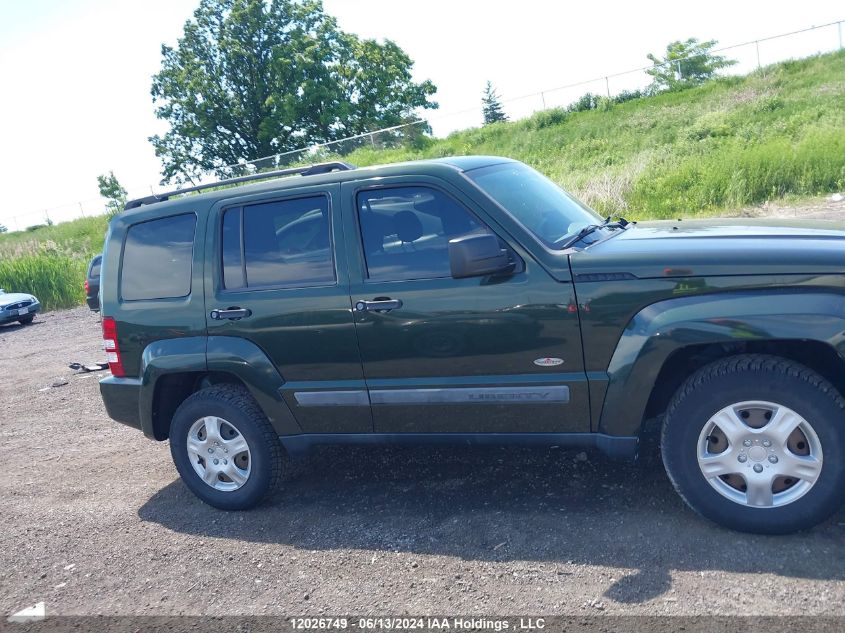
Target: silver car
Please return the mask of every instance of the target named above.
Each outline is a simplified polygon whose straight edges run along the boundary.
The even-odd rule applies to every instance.
[[[0,325],[11,323],[16,321],[23,325],[31,323],[34,319],[35,315],[41,308],[40,303],[36,297],[30,294],[22,293],[7,293],[2,289],[0,289]]]

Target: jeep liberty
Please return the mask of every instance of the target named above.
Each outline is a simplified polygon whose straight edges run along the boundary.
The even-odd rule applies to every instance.
[[[186,485],[205,503],[227,510],[247,509],[261,502],[289,470],[289,458],[320,444],[431,443],[498,443],[594,448],[616,458],[634,458],[649,421],[659,424],[659,444],[666,472],[683,500],[704,517],[736,530],[780,534],[812,527],[842,505],[845,474],[845,229],[827,223],[767,223],[749,219],[641,222],[604,219],[532,168],[505,158],[473,156],[360,168],[336,162],[253,175],[181,190],[130,202],[110,223],[102,261],[101,294],[103,333],[111,374],[99,383],[109,416],[159,441],[169,439],[173,460]]]

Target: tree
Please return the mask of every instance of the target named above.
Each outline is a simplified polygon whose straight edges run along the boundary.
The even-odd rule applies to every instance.
[[[7,228],[5,225],[1,224],[0,225],[0,234],[5,233],[6,233],[8,229]]]
[[[646,72],[653,78],[652,91],[671,90],[676,90],[698,85],[712,78],[718,70],[734,65],[737,60],[730,60],[723,56],[711,54],[711,50],[717,43],[716,39],[700,43],[696,38],[690,38],[685,41],[677,41],[670,43],[667,47],[665,57],[661,60],[651,53],[647,57],[655,65]]]
[[[482,109],[485,125],[497,122],[503,122],[509,120],[503,109],[499,96],[490,81],[487,81],[482,100]]]
[[[406,122],[417,109],[438,107],[428,98],[437,91],[432,81],[414,82],[411,75],[413,61],[395,42],[363,39],[340,30],[334,18],[324,13],[321,0],[202,0],[175,47],[162,46],[162,70],[154,76],[151,90],[157,117],[170,123],[166,134],[149,138],[163,163],[163,182],[189,180],[204,172],[233,173],[223,167],[343,138]]]
[[[107,200],[106,207],[108,217],[112,217],[124,209],[127,201],[127,191],[122,187],[112,171],[107,175],[101,175],[97,176],[98,186],[100,195]]]

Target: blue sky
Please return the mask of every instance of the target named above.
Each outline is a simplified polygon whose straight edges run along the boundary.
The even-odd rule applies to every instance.
[[[97,206],[96,175],[113,170],[132,195],[144,195],[159,181],[159,164],[146,138],[165,129],[154,117],[149,91],[151,77],[159,68],[161,43],[174,44],[199,0],[28,0],[24,2],[0,1],[0,78],[4,97],[0,102],[4,149],[0,155],[6,202],[0,209],[0,222],[12,228],[42,221],[45,208],[56,221],[79,214],[79,203],[90,210]],[[638,2],[565,2],[553,0],[324,0],[326,11],[336,16],[342,28],[366,37],[393,39],[414,58],[416,78],[434,80],[441,109],[430,115],[436,135],[480,123],[480,97],[485,81],[491,79],[506,102],[506,111],[515,119],[541,107],[541,98],[510,99],[549,88],[646,65],[646,53],[660,53],[669,41],[689,37],[718,40],[724,46],[845,18],[845,5],[829,0],[780,1]],[[761,46],[762,63],[836,47],[835,28]],[[604,81],[546,94],[547,105],[565,104],[585,91],[603,92]],[[757,59],[752,47],[730,53],[742,61],[741,70],[752,69]],[[613,91],[638,84],[642,77],[634,75],[611,80]]]

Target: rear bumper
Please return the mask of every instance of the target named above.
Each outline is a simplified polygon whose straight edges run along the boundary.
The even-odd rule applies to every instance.
[[[109,417],[116,421],[142,431],[139,409],[139,404],[141,389],[141,380],[137,378],[118,378],[111,375],[100,380],[100,392]]]
[[[0,310],[0,324],[4,324],[18,321],[22,318],[25,318],[29,315],[33,315],[41,311],[41,306],[39,302],[36,302],[27,306],[27,313],[22,315],[16,310],[10,311],[4,310]]]

